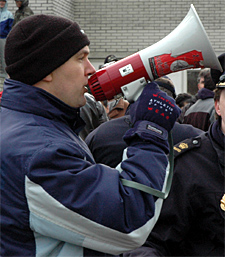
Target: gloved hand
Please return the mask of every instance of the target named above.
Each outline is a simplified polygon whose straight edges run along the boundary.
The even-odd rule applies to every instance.
[[[173,127],[175,122],[180,114],[181,110],[176,104],[174,99],[170,97],[164,92],[160,90],[156,82],[152,82],[147,84],[144,89],[142,93],[135,103],[130,106],[130,111],[131,121],[133,125],[138,121],[147,120],[159,125],[160,126],[165,129],[169,132]]]
[[[181,112],[180,108],[175,104],[175,100],[167,95],[166,93],[160,90],[156,82],[152,82],[146,85],[142,93],[135,103],[131,104],[130,107],[129,113],[131,117],[131,122],[133,127],[126,132],[123,138],[128,144],[134,143],[140,140],[150,142],[157,142],[158,144],[161,142],[163,146],[168,138],[168,132],[173,128],[174,124]]]

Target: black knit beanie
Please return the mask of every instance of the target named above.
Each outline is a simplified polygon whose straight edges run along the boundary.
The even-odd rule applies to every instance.
[[[13,28],[6,39],[5,52],[6,71],[11,79],[17,80],[26,84],[32,85],[40,81],[57,68],[63,64],[85,46],[90,44],[90,42],[77,23],[61,17],[50,15],[33,15],[24,19]]]

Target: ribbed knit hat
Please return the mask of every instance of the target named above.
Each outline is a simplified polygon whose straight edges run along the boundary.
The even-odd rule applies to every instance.
[[[20,81],[26,84],[32,85],[40,81],[57,68],[63,64],[85,46],[90,44],[90,42],[77,23],[61,17],[50,15],[42,15],[33,15],[26,18],[21,21],[12,29],[7,38],[5,48],[5,53],[6,71],[12,79]]]

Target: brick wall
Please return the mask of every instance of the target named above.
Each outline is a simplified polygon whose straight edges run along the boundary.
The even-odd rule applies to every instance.
[[[224,23],[224,17],[225,9],[224,0],[203,1],[173,0],[169,1],[161,0],[99,0],[80,0],[75,11],[75,18],[86,32],[92,42],[91,46],[92,56],[101,57],[109,53],[114,53],[121,57],[147,47],[157,42],[168,34],[183,20],[190,8],[190,3],[193,3],[209,37],[213,47],[217,54],[224,52],[224,38],[220,36],[225,34]]]
[[[91,58],[103,58],[107,55],[112,53],[120,57],[124,57],[139,50],[143,49],[157,42],[171,32],[183,19],[189,10],[191,2],[193,3],[208,35],[211,43],[217,55],[224,52],[224,40],[223,35],[225,34],[224,17],[225,9],[224,0],[195,0],[191,1],[187,0],[173,0],[169,1],[163,0],[63,0],[65,1],[57,0],[30,0],[30,6],[35,13],[46,13],[60,15],[77,21],[88,35],[91,41]],[[9,10],[15,12],[16,8],[14,0],[8,0],[9,6]]]

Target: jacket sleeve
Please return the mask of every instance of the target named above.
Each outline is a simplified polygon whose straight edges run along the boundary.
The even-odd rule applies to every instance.
[[[162,256],[183,256],[185,247],[185,240],[193,223],[195,212],[194,214],[192,199],[197,196],[193,196],[193,188],[195,185],[192,173],[188,170],[188,161],[190,164],[190,159],[186,158],[187,159],[181,159],[175,163],[173,181],[170,193],[168,197],[164,202],[159,218],[155,226],[147,240],[143,246],[128,253],[124,255],[124,257],[147,256],[155,257]]]
[[[151,143],[140,140],[133,140],[131,145],[125,151],[124,160],[121,164],[119,169],[113,169],[107,166],[94,163],[93,159],[83,141],[60,143],[60,138],[58,144],[48,143],[31,157],[26,166],[25,188],[30,214],[30,227],[36,233],[90,249],[115,255],[141,246],[144,242],[155,224],[161,210],[162,200],[154,196],[135,189],[124,186],[121,182],[121,178],[137,182],[161,191],[165,190],[168,174],[167,143],[167,136],[153,141]]]

